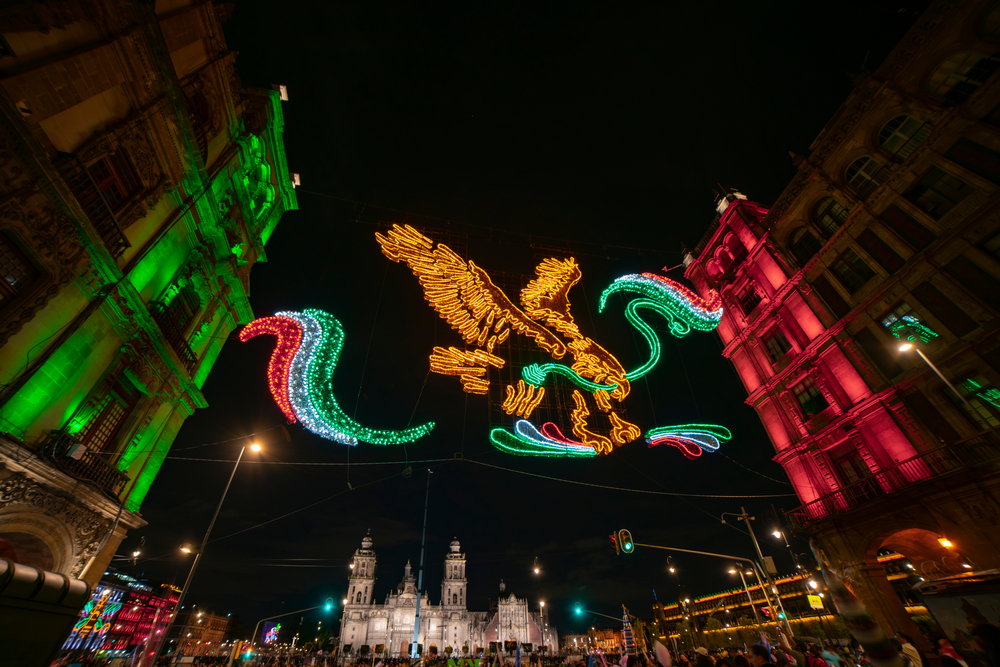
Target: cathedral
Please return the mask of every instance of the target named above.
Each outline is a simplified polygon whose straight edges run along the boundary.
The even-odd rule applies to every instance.
[[[440,603],[432,605],[427,591],[418,591],[410,562],[405,566],[402,581],[388,593],[383,604],[374,603],[377,560],[371,537],[367,535],[353,555],[339,642],[346,652],[357,654],[363,645],[368,647],[368,653],[391,656],[409,655],[414,629],[417,597],[420,597],[420,626],[417,640],[425,653],[450,654],[457,656],[479,654],[491,646],[513,641],[534,647],[546,646],[549,653],[558,650],[558,636],[542,606],[532,612],[527,599],[519,599],[512,593],[505,597],[505,585],[501,582],[499,596],[491,601],[489,611],[470,611],[467,606],[466,558],[457,539],[452,541],[445,557]]]

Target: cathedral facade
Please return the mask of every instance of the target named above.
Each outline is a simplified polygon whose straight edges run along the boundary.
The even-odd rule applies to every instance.
[[[420,600],[420,622],[418,642],[426,653],[461,655],[478,654],[495,644],[511,641],[536,646],[547,646],[550,653],[558,649],[557,631],[550,627],[543,606],[532,612],[527,599],[519,599],[512,593],[504,598],[505,586],[500,583],[500,595],[491,601],[489,611],[469,611],[467,604],[466,558],[457,539],[452,541],[445,557],[440,603],[432,604],[427,591],[418,591],[410,562],[405,566],[402,581],[389,592],[382,604],[374,603],[377,560],[371,537],[367,535],[353,557],[340,634],[340,643],[345,653],[357,654],[365,645],[368,653],[392,656],[409,655],[414,632],[418,595]]]

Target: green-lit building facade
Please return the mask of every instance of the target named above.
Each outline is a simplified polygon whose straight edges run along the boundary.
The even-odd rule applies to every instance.
[[[96,582],[127,531],[145,525],[138,510],[185,418],[208,404],[200,390],[231,330],[253,318],[248,298],[250,269],[266,257],[264,246],[285,211],[297,208],[294,186],[284,157],[282,91],[243,87],[234,69],[235,53],[227,49],[221,26],[231,8],[213,3],[162,0],[152,3],[54,1],[16,4],[0,10],[0,366],[0,557]]]

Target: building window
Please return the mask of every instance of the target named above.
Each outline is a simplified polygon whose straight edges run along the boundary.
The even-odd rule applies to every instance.
[[[934,234],[896,205],[889,205],[879,216],[880,220],[890,229],[898,235],[905,241],[918,250],[928,246],[937,238]]]
[[[881,326],[887,330],[890,330],[891,326],[906,316],[910,316],[918,321],[922,321],[919,315],[906,302],[902,302],[879,318]]]
[[[813,416],[821,412],[827,408],[829,404],[818,388],[810,377],[807,377],[800,382],[792,387],[792,391],[796,398],[801,408],[804,415],[808,418]]]
[[[906,160],[913,152],[930,134],[934,126],[931,122],[923,122],[907,115],[900,115],[887,122],[879,132],[879,144],[890,154],[892,161],[900,163]]]
[[[749,316],[750,314],[762,300],[753,283],[751,282],[737,295],[737,299],[745,315]]]
[[[948,173],[937,167],[933,167],[904,195],[911,201],[937,220],[945,215],[974,191],[975,187]]]
[[[1000,392],[978,372],[955,384],[957,390],[961,393],[969,405],[967,406],[947,387],[942,388],[951,402],[961,408],[968,418],[982,430],[1000,427]]]
[[[945,271],[953,278],[973,294],[981,299],[995,310],[1000,311],[1000,280],[964,255],[959,255],[945,266]]]
[[[979,327],[979,323],[965,312],[960,305],[956,304],[954,299],[946,295],[932,283],[927,280],[911,288],[911,293],[922,306],[928,312],[947,327],[957,336],[963,336]]]
[[[831,450],[830,455],[831,464],[837,472],[843,486],[847,486],[871,476],[871,472],[864,460],[853,443],[848,442]]]
[[[125,375],[121,375],[107,394],[101,398],[88,420],[80,432],[80,441],[93,451],[101,452],[113,449],[117,443],[116,437],[140,398],[141,394]]]
[[[832,236],[846,221],[848,217],[848,210],[831,197],[826,197],[818,202],[814,210],[814,219],[817,224],[828,236]]]
[[[21,252],[10,238],[0,231],[0,280],[0,304],[18,296],[35,280],[39,277],[39,273],[32,263]]]
[[[875,274],[865,262],[852,250],[848,249],[832,264],[831,268],[849,292],[853,294],[863,287]]]
[[[93,181],[111,208],[116,210],[134,194],[138,192],[140,188],[139,182],[127,151],[120,147],[113,153],[103,157],[87,167]]]
[[[943,155],[951,161],[963,167],[973,173],[994,183],[1000,183],[1000,153],[967,139],[963,138],[955,142]]]
[[[791,345],[786,337],[779,327],[775,326],[762,335],[761,337],[772,363],[776,363],[791,349]]]
[[[791,241],[791,249],[793,254],[802,266],[810,260],[821,248],[822,244],[816,236],[808,229],[804,227],[801,227],[793,233]]]
[[[937,68],[931,76],[929,82],[929,91],[945,100],[945,106],[956,106],[965,102],[1000,66],[1000,61],[994,56],[989,57],[972,53],[959,53],[950,57]]]
[[[905,264],[905,260],[890,246],[880,237],[870,229],[866,229],[856,237],[857,243],[861,247],[884,268],[890,276],[900,269]]]
[[[890,170],[879,161],[869,156],[863,156],[852,162],[847,168],[846,175],[848,185],[856,192],[858,199],[865,200],[884,182]]]

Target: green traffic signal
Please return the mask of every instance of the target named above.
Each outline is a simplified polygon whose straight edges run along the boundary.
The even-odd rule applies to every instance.
[[[632,553],[634,550],[634,544],[630,532],[626,529],[621,529],[618,533],[618,542],[620,543],[622,551],[626,553]]]
[[[575,613],[579,615],[580,614],[582,613],[582,609],[578,607],[575,609]]]

